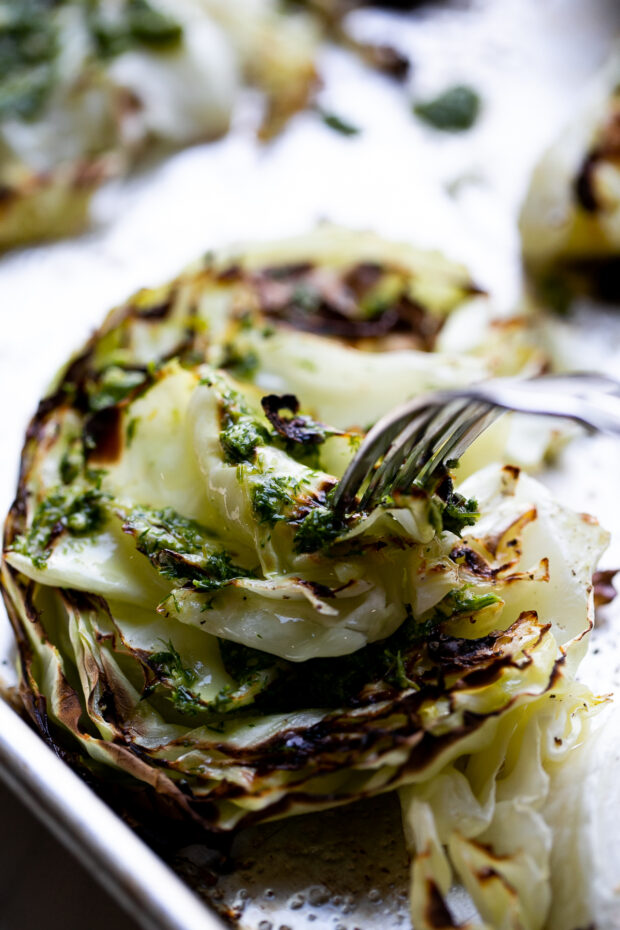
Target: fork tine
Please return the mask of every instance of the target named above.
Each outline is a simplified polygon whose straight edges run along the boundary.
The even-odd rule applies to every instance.
[[[470,398],[458,398],[458,400],[439,410],[432,423],[432,427],[413,449],[405,460],[401,460],[401,467],[394,483],[395,488],[402,491],[406,491],[418,477],[420,471],[425,464],[434,454],[440,442],[443,444],[453,433],[459,431],[465,422],[470,422],[472,410],[472,404]]]
[[[418,412],[429,408],[429,398],[417,398],[400,406],[390,414],[380,419],[371,429],[357,451],[335,489],[333,503],[337,509],[353,499],[376,463],[388,450],[394,439]]]
[[[464,397],[458,403],[439,410],[431,425],[432,429],[428,431],[411,451],[406,459],[401,459],[401,466],[394,481],[394,487],[404,493],[415,482],[420,483],[419,478],[421,472],[427,462],[435,457],[438,448],[442,449],[452,436],[461,436],[464,429],[468,429],[472,421],[472,402]]]
[[[407,456],[410,448],[417,446],[425,434],[431,421],[436,414],[436,409],[433,405],[418,412],[404,430],[396,436],[377,469],[372,473],[373,464],[366,473],[372,476],[361,502],[362,507],[369,506],[371,502],[378,502],[383,496],[386,488],[391,485],[402,464],[403,457]]]
[[[334,505],[341,508],[355,502],[355,496],[369,475],[370,481],[361,502],[363,506],[375,505],[389,489],[407,489],[415,482],[423,486],[436,477],[450,459],[458,459],[483,431],[508,410],[574,420],[589,430],[620,436],[620,381],[604,375],[583,372],[564,375],[543,375],[530,379],[500,378],[476,383],[457,390],[439,391],[406,403],[378,422],[368,434],[335,490]],[[382,456],[384,461],[372,473]]]
[[[420,470],[417,479],[419,483],[423,484],[429,481],[439,470],[443,470],[447,461],[460,458],[463,453],[488,426],[506,412],[489,404],[478,403],[470,405],[468,416],[464,418],[457,428],[445,438]]]
[[[434,443],[451,427],[454,420],[458,420],[470,402],[465,398],[456,398],[447,406],[437,403],[429,407],[427,416],[416,422],[414,430],[405,430],[395,439],[384,460],[375,473],[361,502],[362,506],[376,505],[385,493],[388,487],[401,488],[401,476],[404,463],[423,462],[431,453]]]

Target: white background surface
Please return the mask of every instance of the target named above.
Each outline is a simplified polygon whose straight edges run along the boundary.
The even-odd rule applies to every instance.
[[[620,4],[615,0],[475,0],[468,6],[429,10],[410,19],[367,11],[356,19],[360,34],[393,41],[413,58],[414,70],[408,91],[364,70],[340,50],[327,51],[322,69],[326,81],[321,104],[364,130],[358,138],[346,139],[323,127],[314,113],[299,115],[281,139],[262,149],[254,143],[255,116],[249,99],[239,115],[235,132],[221,142],[191,149],[125,183],[101,192],[93,230],[80,239],[16,252],[0,259],[0,401],[3,421],[0,466],[0,510],[6,511],[12,496],[21,441],[26,422],[54,371],[83,340],[107,309],[137,287],[163,280],[207,248],[232,241],[300,233],[325,218],[435,247],[468,262],[481,283],[491,288],[503,308],[516,303],[520,285],[515,216],[533,160],[575,108],[579,90],[605,57],[620,26]],[[0,791],[0,820],[4,841],[0,849],[0,930],[78,929],[131,927],[11,797]],[[481,91],[485,107],[477,128],[460,136],[440,135],[418,124],[410,113],[411,99],[435,93],[454,81],[470,83]]]

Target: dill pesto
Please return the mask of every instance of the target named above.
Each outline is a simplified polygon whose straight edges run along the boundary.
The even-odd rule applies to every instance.
[[[346,523],[341,515],[328,505],[317,505],[306,514],[297,525],[294,540],[294,547],[296,552],[301,553],[319,552],[327,550],[346,529]]]
[[[147,660],[147,664],[155,680],[148,683],[143,693],[143,698],[147,698],[159,686],[166,689],[175,707],[181,714],[194,715],[203,708],[202,703],[191,690],[197,679],[196,673],[190,668],[184,665],[180,655],[172,642],[168,641],[164,650],[151,654]]]
[[[220,546],[216,538],[197,522],[182,516],[171,508],[157,511],[144,508],[136,508],[129,513],[119,511],[119,515],[123,520],[123,531],[135,537],[137,550],[147,557],[159,573],[181,585],[190,584],[198,591],[214,591],[236,578],[252,576],[252,572],[234,563],[232,555]]]
[[[17,538],[13,544],[13,549],[31,559],[34,566],[40,569],[45,567],[50,555],[53,544],[65,531],[74,536],[87,536],[93,534],[102,527],[106,519],[106,496],[98,489],[89,489],[85,490],[71,487],[59,487],[54,490],[38,505],[27,533]]]
[[[158,10],[147,0],[124,0],[121,9],[107,15],[97,0],[82,0],[85,6],[88,24],[97,54],[103,58],[110,58],[119,55],[136,45],[142,45],[160,51],[166,51],[178,47],[183,35],[183,30],[180,24],[171,17]]]
[[[44,0],[3,0],[0,4],[0,118],[13,117],[28,120],[35,118],[43,107],[53,87],[55,75],[55,63],[58,53],[58,35],[53,12]]]
[[[114,365],[110,365],[101,372],[96,380],[87,385],[89,407],[94,412],[98,412],[107,408],[115,406],[130,397],[136,390],[147,383],[149,377],[144,371],[127,369]]]
[[[446,475],[442,480],[440,485],[430,499],[429,506],[429,519],[437,533],[450,532],[460,536],[465,528],[475,524],[480,515],[477,501],[473,498],[466,498],[454,490],[453,482],[450,476]]]
[[[59,469],[59,473],[62,483],[66,485],[72,484],[77,477],[84,471],[85,465],[84,444],[81,437],[75,437],[67,442],[68,443],[60,461]]]
[[[285,476],[264,475],[256,477],[253,481],[252,494],[251,498],[253,511],[260,524],[276,525],[275,523],[286,518],[286,512],[294,501],[294,496],[298,489],[298,484]]]
[[[233,463],[251,462],[254,458],[257,447],[265,444],[268,440],[268,431],[249,416],[241,415],[220,431],[220,442],[227,461]]]

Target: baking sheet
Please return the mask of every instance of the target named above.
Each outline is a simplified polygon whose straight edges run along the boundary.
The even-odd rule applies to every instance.
[[[14,252],[0,260],[0,370],[3,425],[0,464],[0,509],[6,512],[12,496],[24,427],[50,377],[112,306],[138,287],[164,280],[208,248],[235,241],[270,238],[304,232],[322,218],[440,249],[468,263],[481,284],[491,289],[501,310],[514,308],[521,289],[516,214],[533,162],[573,110],[576,96],[608,53],[620,27],[620,4],[612,0],[474,0],[430,7],[408,16],[371,11],[355,14],[352,24],[360,36],[394,43],[413,58],[414,71],[407,91],[366,70],[338,48],[326,50],[321,67],[326,81],[321,104],[362,129],[360,136],[346,139],[325,128],[314,113],[300,114],[282,137],[267,147],[258,147],[253,136],[259,117],[252,94],[242,104],[233,134],[218,143],[193,148],[103,191],[96,201],[94,228],[83,238]],[[177,851],[173,867],[211,904],[246,930],[272,930],[313,926],[342,930],[408,927],[407,868],[395,798],[387,797],[341,810],[258,827],[240,834],[232,847],[233,871],[214,877],[212,851],[197,845]],[[617,532],[604,564],[620,566],[620,502],[614,488],[620,464],[620,446],[604,439],[573,443],[560,466],[545,476],[577,509],[589,510]],[[618,372],[620,368],[620,317],[583,305],[575,321],[560,326],[560,336],[579,365]],[[473,131],[456,136],[438,134],[414,121],[410,100],[434,94],[455,81],[472,84],[483,94],[483,116]],[[78,842],[92,851],[97,845],[96,870],[108,877],[122,867],[133,883],[130,896],[160,900],[162,884],[144,867],[150,854],[146,848],[127,858],[115,816],[101,814],[97,835],[83,831]],[[582,676],[603,692],[620,686],[620,648],[613,622],[619,611],[612,607],[602,621]],[[87,788],[76,807],[75,776],[60,767],[49,821],[66,820],[71,834],[92,815]],[[17,788],[34,738],[17,720],[5,729],[0,721],[1,755]],[[139,914],[149,925],[170,930],[200,930],[201,924],[189,905],[176,909],[172,925],[164,913]],[[11,682],[11,639],[7,623],[0,624],[0,659],[6,681]],[[49,787],[35,778],[28,790],[33,804],[48,809]],[[455,892],[456,912],[465,918],[469,904]],[[168,895],[183,894],[169,872]]]

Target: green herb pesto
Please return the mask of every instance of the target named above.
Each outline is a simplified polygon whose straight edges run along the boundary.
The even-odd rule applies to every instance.
[[[204,548],[213,544],[213,535],[198,522],[181,515],[171,507],[157,510],[143,507],[135,507],[124,519],[124,531],[134,535],[139,549],[144,555],[151,556],[164,549],[186,554],[200,554]]]
[[[101,372],[96,382],[89,385],[88,390],[90,409],[95,412],[114,406],[129,397],[134,390],[147,382],[148,377],[143,371],[131,370],[112,365]]]
[[[63,38],[59,31],[59,10],[63,7],[71,7],[81,12],[90,39],[93,57],[101,59],[111,58],[136,46],[143,46],[156,51],[165,51],[176,48],[182,40],[183,32],[181,25],[168,15],[159,11],[147,0],[122,0],[118,5],[104,8],[97,0],[0,0],[0,119],[11,118],[30,120],[39,116],[53,89],[57,79],[57,62]]]
[[[236,464],[250,462],[254,459],[257,447],[266,443],[269,438],[268,431],[251,416],[241,415],[236,421],[232,422],[220,432],[220,443],[227,463]]]
[[[234,564],[230,555],[222,550],[204,556],[200,566],[200,573],[190,577],[196,589],[202,591],[213,591],[235,578],[244,577],[250,577],[253,573]]]
[[[439,535],[443,532],[451,532],[460,537],[463,529],[467,526],[475,524],[480,515],[477,502],[474,498],[467,499],[454,490],[452,480],[448,477],[444,479],[446,489],[442,498],[435,495],[431,498],[429,512],[429,521]]]
[[[235,681],[234,685],[224,687],[218,694],[210,705],[216,712],[229,713],[255,703],[257,697],[271,685],[278,675],[281,662],[270,655],[227,640],[219,640],[220,652],[225,669]]]
[[[82,0],[86,8],[88,24],[97,55],[102,58],[112,58],[137,45],[163,51],[176,48],[182,39],[183,33],[181,25],[169,16],[158,10],[147,0],[125,0],[120,11],[115,11],[115,16],[106,16],[101,9],[98,0]]]
[[[195,671],[184,666],[181,657],[171,641],[165,644],[166,650],[151,655],[147,661],[149,667],[156,677],[157,681],[148,685],[143,694],[145,698],[150,695],[158,684],[170,690],[170,697],[176,709],[183,714],[194,715],[204,708],[202,702],[191,691],[191,686],[198,680]]]
[[[354,705],[365,687],[381,683],[399,689],[417,687],[413,677],[408,674],[407,665],[412,650],[417,654],[420,644],[428,637],[435,625],[444,618],[438,615],[425,623],[416,622],[407,604],[407,616],[400,628],[387,639],[370,644],[354,653],[343,657],[313,659],[299,664],[277,659],[270,655],[248,647],[220,640],[220,650],[226,671],[239,683],[246,681],[248,676],[270,668],[272,675],[271,683],[255,698],[255,703],[267,714],[309,706],[337,708]]]
[[[417,103],[414,107],[414,113],[423,121],[437,129],[444,131],[457,132],[470,129],[477,120],[481,106],[480,97],[476,91],[465,85],[457,85],[448,89],[432,100]]]
[[[325,551],[334,543],[338,536],[342,534],[346,528],[346,524],[341,515],[328,505],[318,505],[305,516],[297,526],[294,541],[294,548],[297,553],[304,553]]]
[[[289,479],[283,476],[263,476],[254,484],[251,494],[251,501],[254,514],[260,523],[272,525],[286,517],[284,511],[294,503],[294,495],[297,490],[297,485]]]
[[[97,531],[106,520],[105,494],[96,489],[85,490],[68,487],[59,487],[50,493],[38,506],[27,534],[17,538],[12,546],[14,550],[29,557],[35,567],[41,569],[45,567],[55,540],[65,532],[75,536],[87,536]]]
[[[216,590],[234,578],[250,577],[253,573],[235,564],[230,554],[217,545],[212,535],[197,522],[182,516],[171,508],[152,510],[145,508],[134,508],[129,515],[123,514],[123,531],[135,537],[137,550],[147,556],[159,573],[181,584],[191,583],[197,590],[204,591]]]
[[[148,697],[158,687],[165,688],[176,709],[182,714],[194,715],[198,713],[223,714],[234,712],[254,703],[258,695],[270,685],[277,673],[272,661],[268,663],[258,661],[248,656],[248,666],[242,671],[239,662],[237,665],[239,672],[236,683],[222,688],[214,698],[208,701],[203,700],[192,691],[192,686],[196,684],[197,676],[194,670],[185,666],[181,657],[172,642],[167,642],[165,650],[151,655],[147,661],[150,671],[154,673],[156,681],[149,683],[143,693],[143,698]],[[229,657],[233,656],[236,649],[244,649],[233,643],[221,641],[220,648]]]
[[[463,529],[467,526],[475,524],[480,515],[478,509],[478,503],[474,498],[466,499],[461,495],[456,492],[452,491],[446,501],[442,516],[443,527],[444,531],[448,531],[460,536]]]
[[[451,613],[462,613],[469,614],[474,613],[495,605],[502,603],[501,598],[492,593],[482,594],[474,594],[470,593],[467,587],[452,591],[443,602]]]
[[[343,657],[314,659],[301,663],[293,663],[243,645],[220,640],[220,652],[226,671],[241,686],[262,676],[263,688],[257,690],[254,701],[266,713],[275,713],[300,707],[345,707],[354,705],[365,688],[382,684],[401,690],[420,687],[415,670],[420,648],[445,621],[458,614],[474,613],[501,601],[495,594],[474,595],[465,588],[450,592],[426,620],[415,620],[410,605],[405,605],[406,617],[400,627],[388,638],[369,644],[356,652]]]
[[[242,354],[233,344],[229,344],[224,347],[224,354],[219,366],[228,371],[236,378],[240,380],[250,380],[256,373],[259,367],[259,360],[257,355],[252,350]],[[250,320],[249,323],[241,323],[246,327],[252,325]]]
[[[60,461],[59,472],[62,483],[66,485],[70,484],[84,471],[85,465],[84,445],[81,437],[74,437],[68,444]]]
[[[219,439],[224,455],[225,460],[230,464],[239,464],[252,462],[255,456],[256,448],[270,441],[270,435],[268,430],[260,421],[249,407],[242,395],[227,385],[223,388],[222,384],[215,379],[220,397],[220,412],[221,428]],[[214,379],[208,377],[202,379],[200,383],[213,387]]]
[[[0,5],[0,119],[11,117],[31,119],[38,114],[48,97],[53,85],[55,70],[55,62],[58,52],[58,34],[53,13],[55,4],[39,0],[4,0]]]

